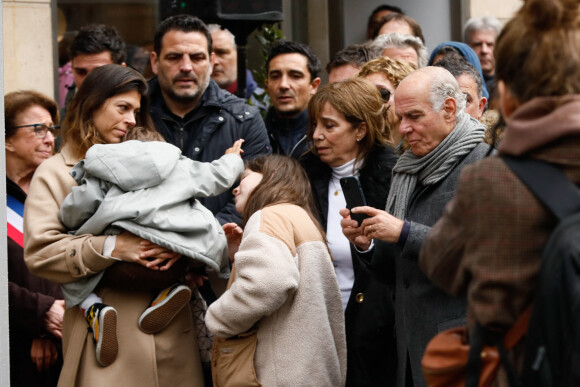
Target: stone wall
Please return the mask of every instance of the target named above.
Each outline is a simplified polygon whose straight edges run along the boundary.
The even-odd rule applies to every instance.
[[[51,0],[46,0],[2,0],[4,56],[4,93],[26,89],[33,89],[55,98],[54,71],[54,50]]]
[[[493,16],[500,20],[504,24],[508,21],[523,4],[523,0],[469,0],[470,12],[470,17],[481,17],[487,15]]]

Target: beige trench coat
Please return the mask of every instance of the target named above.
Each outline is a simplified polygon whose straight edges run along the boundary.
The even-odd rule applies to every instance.
[[[95,359],[95,347],[92,335],[87,329],[88,325],[79,308],[75,307],[67,310],[64,317],[63,340],[64,364],[58,386],[140,386],[203,386],[203,377],[196,336],[190,309],[186,307],[163,332],[153,335],[145,334],[138,329],[138,320],[156,292],[152,291],[123,291],[112,288],[102,288],[98,292],[105,303],[116,308],[118,312],[118,325],[119,353],[116,361],[108,367],[101,367]],[[24,223],[25,247],[25,259],[31,273],[59,283],[69,282],[105,269],[116,261],[101,255],[105,237],[88,235],[80,236],[68,235],[58,216],[61,203],[76,183],[68,173],[78,160],[73,157],[68,148],[64,147],[61,152],[43,163],[37,170],[31,184],[25,208]]]

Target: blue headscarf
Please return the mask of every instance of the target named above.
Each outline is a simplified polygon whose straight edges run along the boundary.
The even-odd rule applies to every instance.
[[[478,57],[471,47],[464,43],[453,41],[447,41],[440,44],[433,50],[429,59],[428,65],[431,66],[432,65],[437,52],[444,47],[452,47],[458,50],[463,57],[470,63],[474,66],[479,73],[481,78],[482,88],[482,96],[489,100],[489,95],[488,91],[486,87],[485,80],[483,76],[481,65]]]

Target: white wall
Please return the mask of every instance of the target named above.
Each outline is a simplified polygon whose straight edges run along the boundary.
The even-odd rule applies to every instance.
[[[515,13],[523,4],[523,0],[488,0],[484,1],[480,0],[470,0],[471,17],[481,17],[487,15],[493,16],[500,20],[503,24],[512,17]]]
[[[345,34],[345,45],[362,42],[365,40],[367,21],[370,14],[378,5],[387,3],[399,7],[409,16],[416,20],[420,25],[426,40],[426,44],[429,52],[442,41],[451,40],[451,3],[458,3],[457,1],[449,0],[389,0],[385,1],[377,0],[343,0],[344,6]]]
[[[0,336],[0,387],[10,387],[9,344],[8,294],[8,275],[7,242],[6,238],[0,238]],[[4,99],[0,99],[0,130],[2,133],[0,140],[0,148],[4,149],[5,136],[3,135],[5,131],[4,127]],[[0,205],[0,235],[7,235],[6,205]],[[3,61],[0,61],[0,95],[4,95],[4,70]],[[4,151],[0,157],[0,169],[5,177],[6,171],[5,157]],[[0,196],[6,203],[6,189],[5,180],[0,183]],[[5,40],[3,34],[0,34],[0,57],[2,57],[4,44]],[[0,20],[2,20],[2,9],[0,6]]]

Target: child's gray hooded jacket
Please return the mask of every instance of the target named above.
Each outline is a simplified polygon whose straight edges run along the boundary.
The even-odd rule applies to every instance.
[[[210,163],[197,162],[183,156],[178,148],[168,143],[129,141],[123,143],[95,145],[90,148],[84,160],[79,162],[70,172],[78,184],[62,203],[60,214],[62,223],[75,235],[90,234],[97,235],[118,233],[122,230],[126,230],[142,238],[203,263],[211,270],[220,272],[223,278],[230,273],[226,238],[220,225],[212,213],[195,198],[219,195],[231,187],[244,171],[243,159],[236,155],[226,155]],[[93,290],[103,273],[99,274],[89,278],[90,285],[85,283],[78,289],[62,289],[80,303]]]

